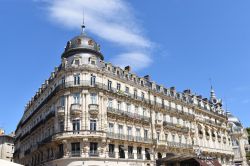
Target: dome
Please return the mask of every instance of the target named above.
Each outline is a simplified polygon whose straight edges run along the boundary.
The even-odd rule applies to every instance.
[[[228,119],[229,123],[232,123],[236,125],[234,126],[242,127],[242,125],[239,119],[231,114],[232,113],[228,113]]]
[[[63,58],[66,58],[76,53],[83,52],[93,53],[97,55],[99,58],[103,60],[104,58],[100,51],[100,46],[92,38],[88,36],[84,33],[81,34],[73,38],[69,41],[68,41],[66,46],[65,49],[64,53],[62,55]]]

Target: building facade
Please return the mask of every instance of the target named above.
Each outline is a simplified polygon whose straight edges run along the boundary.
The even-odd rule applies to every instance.
[[[60,166],[87,165],[128,166],[154,166],[156,160],[170,154],[182,154],[195,155],[196,150],[202,150],[202,155],[217,158],[222,165],[231,165],[233,157],[232,144],[228,129],[227,117],[222,107],[221,100],[216,99],[213,89],[211,89],[211,98],[207,99],[194,94],[189,90],[177,93],[174,87],[166,88],[153,82],[149,76],[140,77],[131,72],[129,65],[123,69],[105,61],[98,44],[84,32],[69,41],[61,57],[61,64],[56,68],[27,105],[23,115],[16,130],[14,161],[24,165],[43,165]]]
[[[3,130],[1,131],[3,131],[1,135],[0,133],[0,159],[7,160],[12,162],[13,161],[14,145],[14,135],[10,134],[11,135],[5,135]]]
[[[234,116],[230,113],[228,111],[228,119],[229,125],[231,128],[231,132],[232,143],[234,155],[234,164],[237,166],[248,166],[247,162],[246,153],[247,155],[249,145],[248,140],[248,134],[246,130],[244,128],[242,124],[239,119]]]

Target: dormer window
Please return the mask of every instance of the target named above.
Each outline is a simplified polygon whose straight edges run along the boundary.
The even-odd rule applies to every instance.
[[[80,63],[79,59],[76,59],[74,62],[74,64],[78,66]]]
[[[96,61],[92,60],[91,59],[91,64],[94,65],[96,64]]]

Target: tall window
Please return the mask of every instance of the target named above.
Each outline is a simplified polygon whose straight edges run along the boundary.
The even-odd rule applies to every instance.
[[[91,74],[91,85],[95,85],[96,83],[96,76],[95,76]]]
[[[118,127],[118,132],[119,134],[123,134],[123,127],[124,126],[120,125]]]
[[[133,146],[128,146],[128,158],[133,158]]]
[[[161,133],[157,132],[157,139],[159,142],[160,138],[160,134]]]
[[[157,98],[158,97],[154,96],[154,103],[156,106],[157,102]]]
[[[112,90],[112,81],[108,80],[108,90]]]
[[[112,99],[108,99],[108,107],[111,108],[113,107],[113,100]]]
[[[138,110],[138,106],[135,106],[135,113],[139,113]]]
[[[165,141],[169,140],[168,139],[168,134],[165,134]]]
[[[143,108],[143,116],[147,116],[146,110],[147,109]]]
[[[137,158],[140,159],[143,157],[141,156],[142,154],[142,148],[141,147],[137,147]]]
[[[112,133],[114,132],[114,124],[113,123],[109,123],[109,132]]]
[[[131,112],[131,106],[128,102],[126,105],[126,110],[127,112]]]
[[[72,157],[79,157],[80,155],[80,142],[74,142],[76,143],[71,143],[71,153]]]
[[[141,97],[143,101],[145,97],[145,96],[144,92],[141,92]]]
[[[65,85],[65,76],[63,76],[61,80],[62,85]]]
[[[75,134],[79,134],[80,128],[80,121],[78,118],[77,120],[73,120],[72,124],[73,126],[73,133]]]
[[[173,118],[174,117],[170,116],[170,122],[173,123]]]
[[[148,139],[148,130],[144,130],[144,139]]]
[[[140,128],[136,128],[136,137],[140,137],[141,133],[140,135]]]
[[[90,155],[97,155],[98,153],[98,143],[94,142],[90,142]]]
[[[135,88],[134,93],[134,98],[137,99],[137,90]]]
[[[172,138],[172,142],[175,142],[175,135],[173,133]]]
[[[120,91],[121,89],[121,84],[119,83],[117,83],[117,90]]]
[[[61,96],[60,99],[60,106],[64,107],[65,105],[65,96]]]
[[[115,145],[114,144],[109,144],[109,155],[112,155],[113,158],[115,153],[114,148],[115,149]],[[111,157],[111,156],[110,157]]]
[[[125,92],[128,93],[129,93],[129,87],[125,87]]]
[[[96,120],[90,120],[90,131],[96,131]]]
[[[64,121],[60,121],[59,124],[59,132],[63,132],[64,130]]]
[[[91,104],[97,104],[97,94],[96,93],[92,93],[90,94],[91,100]]]
[[[74,75],[74,85],[79,85],[80,83],[80,74],[76,74],[78,75]]]
[[[74,104],[80,104],[80,93],[77,93],[73,94],[73,100]]]
[[[127,132],[128,136],[131,136],[132,134],[132,127],[127,127]]]
[[[121,110],[121,102],[119,100],[117,103],[117,109],[120,110]]]

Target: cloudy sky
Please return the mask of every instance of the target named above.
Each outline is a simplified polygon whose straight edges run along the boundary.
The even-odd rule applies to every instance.
[[[120,66],[131,65],[134,72],[141,76],[149,74],[153,80],[167,87],[175,86],[179,92],[189,88],[194,92],[209,98],[210,79],[218,97],[223,99],[225,108],[241,119],[245,127],[250,125],[250,115],[249,111],[250,105],[250,79],[249,75],[250,69],[250,9],[249,11],[250,1],[216,0],[207,1],[193,0],[163,0],[151,1],[139,0],[135,1],[115,0],[8,0],[0,0],[0,37],[1,59],[0,72],[2,79],[0,86],[1,96],[0,94],[1,107],[0,126],[6,129],[7,133],[14,130],[24,110],[24,106],[35,93],[42,83],[49,77],[50,73],[60,62],[60,57],[67,41],[80,33],[80,28],[83,18],[83,8],[87,34],[93,37],[101,46],[101,50],[106,60]]]

